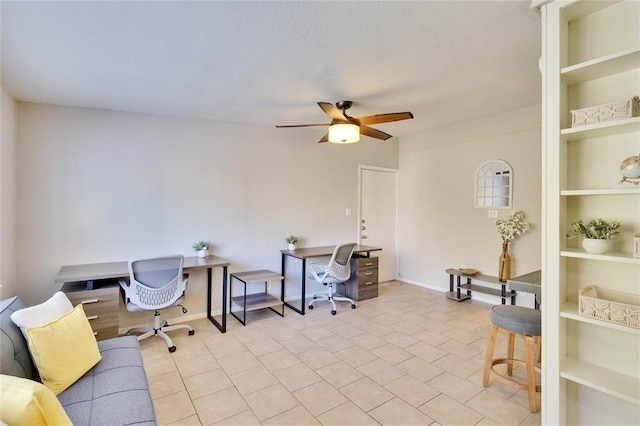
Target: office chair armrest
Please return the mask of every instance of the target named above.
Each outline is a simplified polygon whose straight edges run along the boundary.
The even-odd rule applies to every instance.
[[[129,301],[128,292],[128,291],[130,287],[128,281],[125,279],[119,279],[119,284],[121,288],[121,293],[123,300],[125,304]]]
[[[315,263],[311,263],[310,266],[311,272],[314,278],[315,279],[319,282],[323,283],[323,282],[326,277],[328,273],[328,267],[325,265],[323,265]]]

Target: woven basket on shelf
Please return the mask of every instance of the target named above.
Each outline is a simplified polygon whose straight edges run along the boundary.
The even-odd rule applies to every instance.
[[[640,329],[640,306],[610,299],[623,299],[634,299],[634,296],[615,292],[607,292],[607,295],[599,294],[596,286],[592,285],[579,290],[579,315],[592,318]]]

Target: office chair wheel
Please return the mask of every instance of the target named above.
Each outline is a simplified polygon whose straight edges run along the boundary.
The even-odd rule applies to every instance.
[[[196,330],[189,330],[188,333],[190,335],[194,335],[195,331]]]
[[[176,346],[172,346],[168,348],[169,352],[172,353],[176,351]]]
[[[313,308],[313,305],[309,305],[308,308],[310,310],[314,309]]]
[[[351,309],[356,309],[356,305],[354,304],[352,304],[351,307]]]
[[[334,315],[336,315],[336,310],[331,310],[331,314]]]

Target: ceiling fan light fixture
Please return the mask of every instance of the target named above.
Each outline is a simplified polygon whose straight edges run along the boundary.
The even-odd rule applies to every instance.
[[[340,144],[348,144],[358,142],[360,139],[360,129],[358,125],[353,123],[337,123],[333,124],[329,127],[328,138],[329,142]]]

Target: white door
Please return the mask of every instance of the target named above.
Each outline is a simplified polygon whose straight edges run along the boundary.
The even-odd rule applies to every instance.
[[[378,252],[373,252],[374,255],[379,257],[379,281],[382,282],[396,279],[397,274],[396,261],[396,228],[397,206],[397,170],[364,166],[360,166],[360,220],[358,233],[360,244],[383,248]]]

